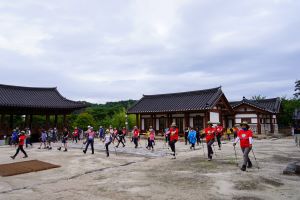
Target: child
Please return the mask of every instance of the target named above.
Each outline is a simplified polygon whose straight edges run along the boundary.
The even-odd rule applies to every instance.
[[[195,144],[197,140],[196,133],[196,132],[191,126],[189,133],[188,132],[188,137],[187,137],[189,141],[189,142],[191,145],[190,149],[193,150],[191,149],[195,150]]]
[[[109,156],[109,145],[111,144],[112,140],[112,136],[110,132],[111,131],[107,129],[106,132],[105,136],[104,137],[103,141],[105,144],[106,151],[107,155],[108,158]]]
[[[20,150],[23,152],[24,156],[23,158],[27,158],[28,156],[26,152],[24,151],[23,147],[26,139],[25,132],[23,131],[21,131],[20,135],[18,139],[19,139],[18,146],[18,147],[14,156],[11,156],[12,159],[16,159],[15,158],[18,154]]]

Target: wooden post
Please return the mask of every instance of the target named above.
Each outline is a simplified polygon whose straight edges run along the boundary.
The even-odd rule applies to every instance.
[[[64,113],[63,118],[63,128],[66,128],[66,115]]]
[[[50,117],[47,113],[46,118],[46,128],[48,131],[49,127]]]
[[[258,112],[257,115],[257,133],[260,134],[261,134],[261,129],[260,116]]]
[[[14,120],[13,116],[14,117],[11,113],[10,118],[10,129],[13,129],[14,127],[13,118]]]
[[[184,115],[185,123],[185,127],[183,128],[189,127],[189,113],[185,113]]]
[[[274,116],[270,115],[270,121],[271,133],[274,133],[274,128],[273,121],[273,117]]]
[[[57,129],[58,127],[57,128],[58,125],[58,116],[59,115],[55,114],[54,125]]]
[[[4,129],[4,126],[3,128],[4,124],[5,114],[1,114],[0,127],[0,131]]]

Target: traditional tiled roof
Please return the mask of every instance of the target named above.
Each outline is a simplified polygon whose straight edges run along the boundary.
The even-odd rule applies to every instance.
[[[72,101],[65,98],[58,92],[57,88],[47,88],[27,87],[4,85],[0,84],[0,108],[26,108],[31,109],[29,108],[40,109],[78,109],[86,107],[83,103],[79,102]]]
[[[141,113],[154,113],[171,112],[194,111],[204,110],[213,108],[223,94],[220,86],[216,88],[202,90],[186,92],[176,93],[165,94],[153,95],[144,95],[141,100],[140,100],[128,110],[128,114]]]
[[[246,104],[268,112],[273,113],[275,114],[280,112],[280,108],[281,102],[280,98],[275,98],[259,100],[249,100],[245,98],[244,97],[242,101],[240,101],[230,102],[230,104],[233,108],[233,109],[243,104]]]

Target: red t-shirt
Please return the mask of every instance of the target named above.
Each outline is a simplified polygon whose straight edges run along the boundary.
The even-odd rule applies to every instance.
[[[215,130],[216,132],[215,128],[211,127],[207,127],[207,129],[206,127],[204,131],[206,136],[206,141],[208,142],[213,139],[215,138]]]
[[[139,130],[137,128],[135,131],[134,129],[133,137],[136,138],[139,136]]]
[[[25,135],[20,135],[19,138],[19,145],[23,146],[25,141],[26,137]]]
[[[252,137],[253,137],[253,132],[250,130],[241,130],[238,132],[238,136],[240,139],[240,144],[241,148],[246,148],[251,146],[250,143],[249,138]]]
[[[79,131],[80,130],[76,129],[74,131],[74,136],[78,136],[79,135]]]
[[[216,134],[219,135],[223,135],[223,127],[219,125],[219,126],[216,127]]]
[[[176,141],[174,140],[178,141],[178,135],[179,131],[178,128],[170,128],[170,141]],[[175,132],[173,135],[172,132]]]

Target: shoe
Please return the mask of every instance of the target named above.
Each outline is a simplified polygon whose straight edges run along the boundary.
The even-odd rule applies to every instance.
[[[27,158],[29,156],[27,155],[22,158]]]
[[[61,147],[59,147],[56,149],[60,151],[61,149]]]
[[[49,147],[49,150],[52,150],[52,147]]]
[[[248,168],[252,168],[252,163],[253,162],[249,161],[247,167]]]
[[[220,146],[218,150],[221,150],[221,148]]]
[[[94,152],[91,153],[94,154]]]
[[[189,148],[192,150],[192,147]]]
[[[117,148],[118,148],[118,146],[114,146]]]
[[[38,147],[38,149],[41,149],[41,147]]]
[[[86,152],[87,151],[83,150],[83,153],[86,154]]]
[[[123,145],[123,149],[125,146],[126,145]]]
[[[212,158],[208,158],[208,161],[212,161]]]
[[[65,149],[64,152],[67,152],[67,149]]]
[[[15,157],[13,156],[9,156],[13,159],[15,159]]]
[[[242,171],[246,171],[246,165],[243,165],[241,168]]]

